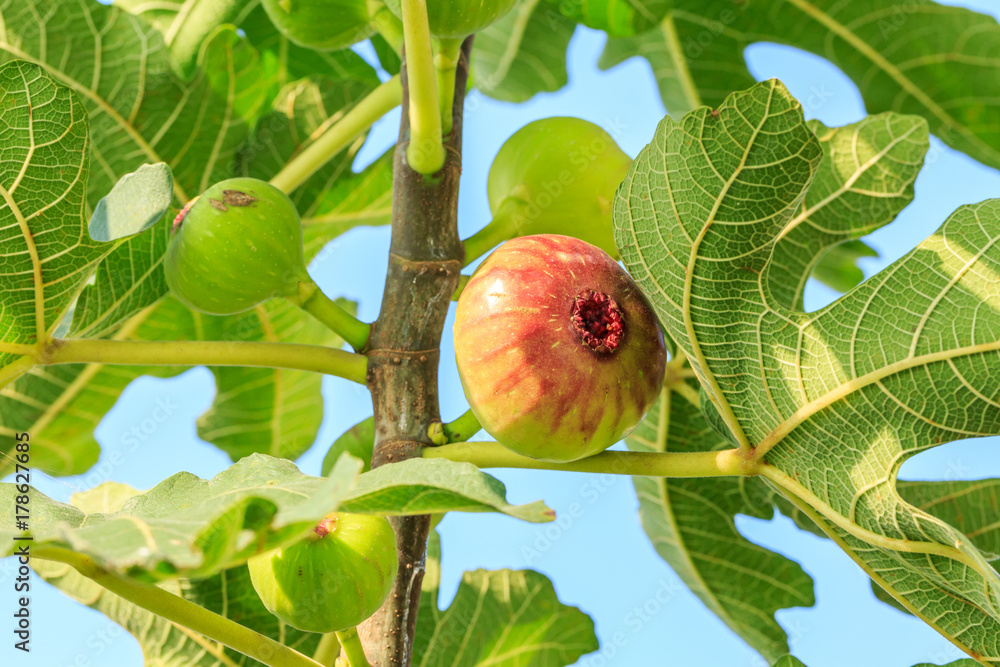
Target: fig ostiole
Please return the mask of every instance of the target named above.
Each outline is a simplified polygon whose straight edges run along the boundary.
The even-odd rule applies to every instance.
[[[629,434],[652,406],[662,387],[666,362],[665,339],[650,303],[629,275],[603,250],[576,238],[559,235],[533,235],[510,240],[499,247],[477,268],[460,296],[453,329],[458,370],[469,406],[483,428],[506,448],[529,457],[561,463],[597,454]]]
[[[339,632],[354,627],[371,616],[382,604],[390,591],[397,572],[398,564],[394,531],[386,518],[379,516],[334,513],[323,519],[307,537],[287,547],[276,549],[250,557],[248,566],[253,586],[268,611],[287,624],[302,631],[321,633]]]
[[[430,31],[435,37],[457,39],[462,39],[487,27],[508,13],[517,4],[517,0],[478,0],[472,3],[465,0],[427,0],[426,4]],[[402,18],[402,0],[385,0],[385,5],[398,17]]]
[[[380,0],[262,0],[262,5],[271,20],[281,33],[294,43],[307,48],[324,51],[346,49],[370,37],[376,31],[371,21],[382,6]]]
[[[488,196],[493,219],[489,224],[465,242],[467,264],[507,239],[535,234],[560,234],[576,237],[600,248],[617,260],[618,254],[613,235],[612,204],[616,189],[627,174],[631,161],[604,129],[588,121],[569,117],[554,117],[535,121],[521,128],[504,143],[493,162],[488,177]]]

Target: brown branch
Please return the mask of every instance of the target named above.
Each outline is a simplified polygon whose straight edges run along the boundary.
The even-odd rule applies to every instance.
[[[445,139],[446,164],[433,176],[424,176],[407,167],[406,154],[409,141],[408,88],[404,53],[402,120],[394,158],[392,233],[388,273],[379,317],[372,328],[368,349],[368,384],[373,396],[375,419],[375,446],[373,466],[420,456],[423,447],[431,444],[426,433],[431,422],[440,420],[437,372],[441,335],[451,296],[457,287],[465,253],[457,230],[457,208],[461,159],[462,114],[472,37],[465,41],[456,76],[452,131]],[[429,516],[393,518],[399,552],[399,571],[388,600],[376,614],[358,629],[373,667],[405,667],[410,665],[430,522]]]

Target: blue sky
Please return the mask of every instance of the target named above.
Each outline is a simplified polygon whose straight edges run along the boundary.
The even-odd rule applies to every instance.
[[[584,666],[661,664],[758,666],[765,664],[688,592],[651,547],[638,522],[636,498],[628,478],[531,471],[493,471],[507,486],[512,503],[543,499],[564,516],[558,523],[538,527],[500,516],[449,514],[441,525],[444,559],[443,603],[448,604],[464,569],[533,568],[551,577],[562,600],[591,614],[604,647],[577,663]],[[816,581],[816,607],[781,611],[777,617],[790,636],[793,652],[810,667],[909,667],[919,662],[944,663],[963,657],[952,645],[920,622],[875,601],[862,571],[830,542],[801,532],[782,516],[768,522],[738,517],[737,526],[749,539],[799,561]],[[595,66],[604,38],[594,31],[578,29],[569,51],[570,84],[558,93],[539,96],[525,105],[502,104],[473,92],[467,105],[459,228],[466,237],[489,220],[485,181],[493,156],[511,133],[533,119],[556,115],[578,115],[608,128],[626,152],[633,156],[646,144],[664,113],[647,63],[634,59],[606,73]],[[194,369],[173,380],[141,379],[133,383],[96,430],[104,451],[100,463],[87,475],[54,480],[35,476],[39,489],[61,501],[108,478],[146,489],[181,469],[208,478],[229,465],[227,457],[196,437],[194,421],[211,404],[214,383],[206,369]],[[83,667],[142,664],[137,642],[103,616],[69,600],[37,579],[32,602],[34,632],[29,663],[5,641],[0,646],[0,663]],[[862,261],[867,276],[875,273],[933,232],[957,206],[1000,196],[1000,174],[933,141],[930,157],[916,184],[916,198],[895,223],[867,238],[882,256]],[[783,47],[757,44],[747,51],[751,70],[758,79],[778,77],[806,104],[806,114],[829,125],[842,125],[864,117],[864,105],[854,85],[826,60]],[[358,229],[337,240],[322,265],[310,271],[327,293],[359,300],[361,317],[375,319],[382,291],[389,239],[388,229]],[[953,443],[921,454],[904,465],[902,477],[912,479],[974,479],[1000,476],[995,440]],[[317,474],[329,442],[372,411],[367,390],[336,379],[325,379],[326,414],[316,445],[299,462],[302,471]],[[452,357],[449,317],[441,364],[442,409],[445,419],[458,416],[466,407]],[[398,111],[378,124],[358,160],[370,160],[396,141]],[[0,615],[9,619],[14,596],[9,589],[13,562],[0,561]],[[838,296],[820,285],[809,284],[806,307],[813,310]],[[134,453],[123,439],[135,427],[145,439]],[[956,3],[1000,16],[993,2]],[[158,405],[170,407],[165,421],[150,421]],[[575,519],[564,510],[575,502],[584,508]]]

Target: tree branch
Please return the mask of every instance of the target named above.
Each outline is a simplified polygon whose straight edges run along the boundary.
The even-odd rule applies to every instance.
[[[375,416],[375,449],[372,466],[420,456],[423,448],[430,444],[427,427],[440,419],[437,375],[441,335],[451,296],[457,287],[464,254],[457,227],[457,209],[461,156],[462,115],[471,38],[465,42],[456,74],[452,131],[445,139],[445,163],[439,172],[428,178],[409,167],[407,155],[410,138],[407,68],[405,57],[403,68],[403,115],[394,160],[392,235],[387,278],[379,318],[374,324],[368,344],[368,385],[372,393]],[[393,588],[381,610],[358,629],[373,667],[402,667],[409,666],[425,562],[426,541],[430,528],[430,516],[390,518],[396,532],[400,566]]]

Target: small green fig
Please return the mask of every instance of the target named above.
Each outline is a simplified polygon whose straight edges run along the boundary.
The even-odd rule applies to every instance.
[[[462,39],[487,27],[508,13],[518,0],[475,0],[471,3],[467,0],[426,0],[430,32],[438,38]],[[402,18],[401,0],[385,0],[386,6],[398,17]]]
[[[521,455],[563,463],[599,453],[630,433],[649,410],[662,389],[666,360],[665,340],[651,305],[629,275],[607,253],[579,239],[558,235],[535,235],[509,240],[492,253],[476,270],[459,298],[453,329],[457,366],[467,400],[483,428],[504,446]]]
[[[262,0],[263,7],[274,24],[288,39],[301,46],[317,50],[338,50],[345,49],[368,38],[376,31],[371,24],[374,14],[382,4],[376,0]]]
[[[267,609],[282,621],[302,631],[321,633],[340,631],[356,626],[379,609],[392,587],[398,565],[394,530],[385,517],[339,513],[332,513],[322,520],[308,537],[290,546],[256,555],[249,559],[248,566],[253,586]]]
[[[469,240],[474,252],[485,251],[505,239],[535,234],[562,234],[576,237],[600,248],[617,260],[618,254],[613,235],[612,206],[615,191],[626,175],[632,161],[604,129],[585,120],[569,117],[554,117],[535,121],[521,128],[504,143],[491,166],[488,179],[488,197],[494,221]]]
[[[228,315],[245,311],[271,298],[298,295],[300,282],[310,282],[305,265],[301,222],[294,205],[284,193],[265,181],[249,178],[233,178],[214,185],[184,209],[174,222],[174,233],[167,250],[164,263],[167,284],[174,296],[192,309],[216,315]]]

